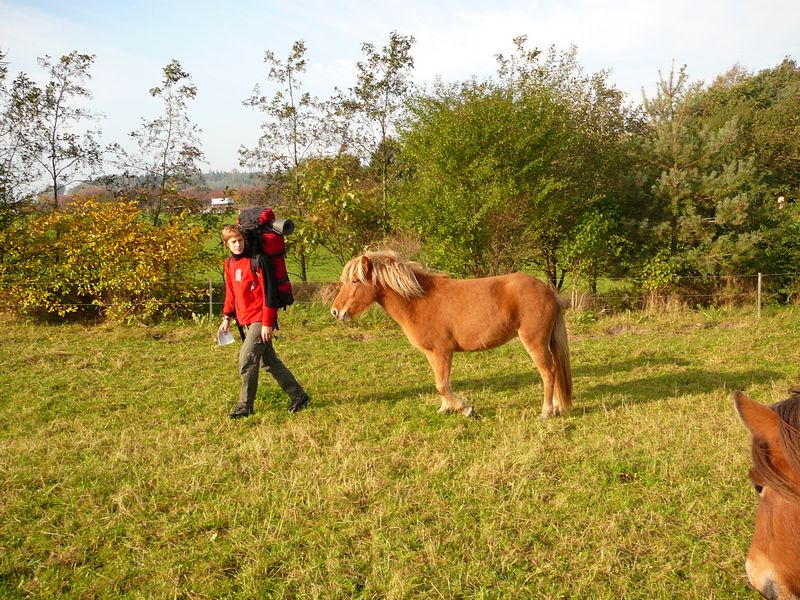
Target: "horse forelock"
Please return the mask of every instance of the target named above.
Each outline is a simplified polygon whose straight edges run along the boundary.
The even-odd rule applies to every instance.
[[[789,398],[770,407],[779,415],[779,437],[783,453],[790,467],[799,478],[800,476],[800,395],[794,394]],[[800,485],[777,468],[773,461],[768,447],[754,440],[752,453],[755,468],[765,479],[782,493],[788,499],[792,499],[795,503],[800,503]]]
[[[396,252],[384,251],[382,252],[369,252],[350,260],[343,269],[340,281],[345,284],[354,282],[392,289],[406,299],[423,296],[425,292],[417,277],[418,274],[431,274],[416,262],[403,260]],[[366,267],[362,259],[366,258],[369,263]]]
[[[340,282],[345,284],[358,282],[359,283],[371,283],[366,276],[361,260],[361,256],[359,256],[347,262],[343,268],[340,278]]]

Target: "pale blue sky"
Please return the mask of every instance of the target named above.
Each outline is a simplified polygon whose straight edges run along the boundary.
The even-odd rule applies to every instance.
[[[6,51],[12,78],[21,69],[36,79],[42,77],[35,58],[47,54],[56,57],[74,50],[97,55],[92,74],[93,108],[106,116],[101,122],[105,142],[128,143],[127,134],[138,127],[143,117],[152,119],[160,108],[147,91],[160,81],[162,68],[173,58],[179,60],[199,89],[190,111],[191,119],[203,129],[203,148],[211,169],[226,170],[238,167],[238,146],[255,146],[262,116],[241,104],[257,83],[267,83],[263,54],[268,49],[283,57],[296,39],[306,40],[309,69],[303,80],[307,89],[323,99],[331,96],[334,87],[352,87],[363,41],[383,47],[391,31],[414,36],[415,80],[425,84],[440,75],[445,82],[488,77],[496,71],[495,54],[512,52],[514,36],[526,34],[532,47],[568,49],[572,43],[578,47],[578,60],[588,73],[611,68],[610,81],[638,102],[643,88],[651,94],[660,71],[667,72],[674,59],[676,65],[686,64],[691,80],[709,81],[738,63],[752,71],[775,66],[787,55],[800,61],[800,3],[796,0],[678,0],[655,2],[647,0],[497,0],[493,1],[353,0],[264,1],[248,0],[208,1],[97,0],[0,0],[0,46]]]

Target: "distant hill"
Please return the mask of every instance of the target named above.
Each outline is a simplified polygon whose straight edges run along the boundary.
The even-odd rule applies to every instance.
[[[211,171],[207,173],[203,173],[204,185],[210,188],[225,188],[238,189],[258,186],[259,184],[264,183],[260,179],[258,174],[241,172],[234,170],[229,172],[223,171]]]
[[[212,195],[222,195],[226,187],[230,190],[242,190],[264,186],[264,180],[256,173],[240,172],[234,169],[233,171],[212,171],[202,174],[193,181],[191,187],[197,191],[213,192]],[[114,182],[118,175],[113,175],[100,178],[94,181],[82,182],[66,190],[67,196],[81,193],[88,189],[96,191],[98,187],[114,189],[119,189],[119,186],[114,187]],[[145,178],[135,177],[130,177],[125,180],[125,185],[131,187],[145,182]]]

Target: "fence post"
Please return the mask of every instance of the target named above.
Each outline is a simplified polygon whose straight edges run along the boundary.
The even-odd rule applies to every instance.
[[[209,322],[213,321],[213,284],[211,278],[209,278]]]
[[[758,273],[757,288],[757,316],[760,320],[761,314],[761,308],[762,302],[761,298],[762,290],[762,273],[760,272]]]

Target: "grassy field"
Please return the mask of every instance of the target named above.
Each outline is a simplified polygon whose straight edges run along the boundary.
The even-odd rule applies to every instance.
[[[254,418],[233,422],[226,418],[240,386],[235,365],[239,345],[214,346],[214,323],[156,327],[68,326],[36,327],[5,319],[0,336],[0,597],[373,598],[756,598],[746,584],[743,563],[754,519],[755,496],[748,484],[749,441],[732,408],[731,391],[741,388],[763,403],[780,400],[790,384],[800,382],[800,312],[791,309],[755,316],[721,311],[592,318],[570,314],[571,349],[576,391],[574,410],[567,417],[539,421],[541,384],[518,341],[489,352],[456,356],[453,383],[483,418],[441,417],[427,362],[380,311],[348,326],[335,324],[321,305],[302,305],[283,313],[278,352],[312,394],[311,408],[293,416],[286,412],[287,401],[270,380],[262,379]]]

